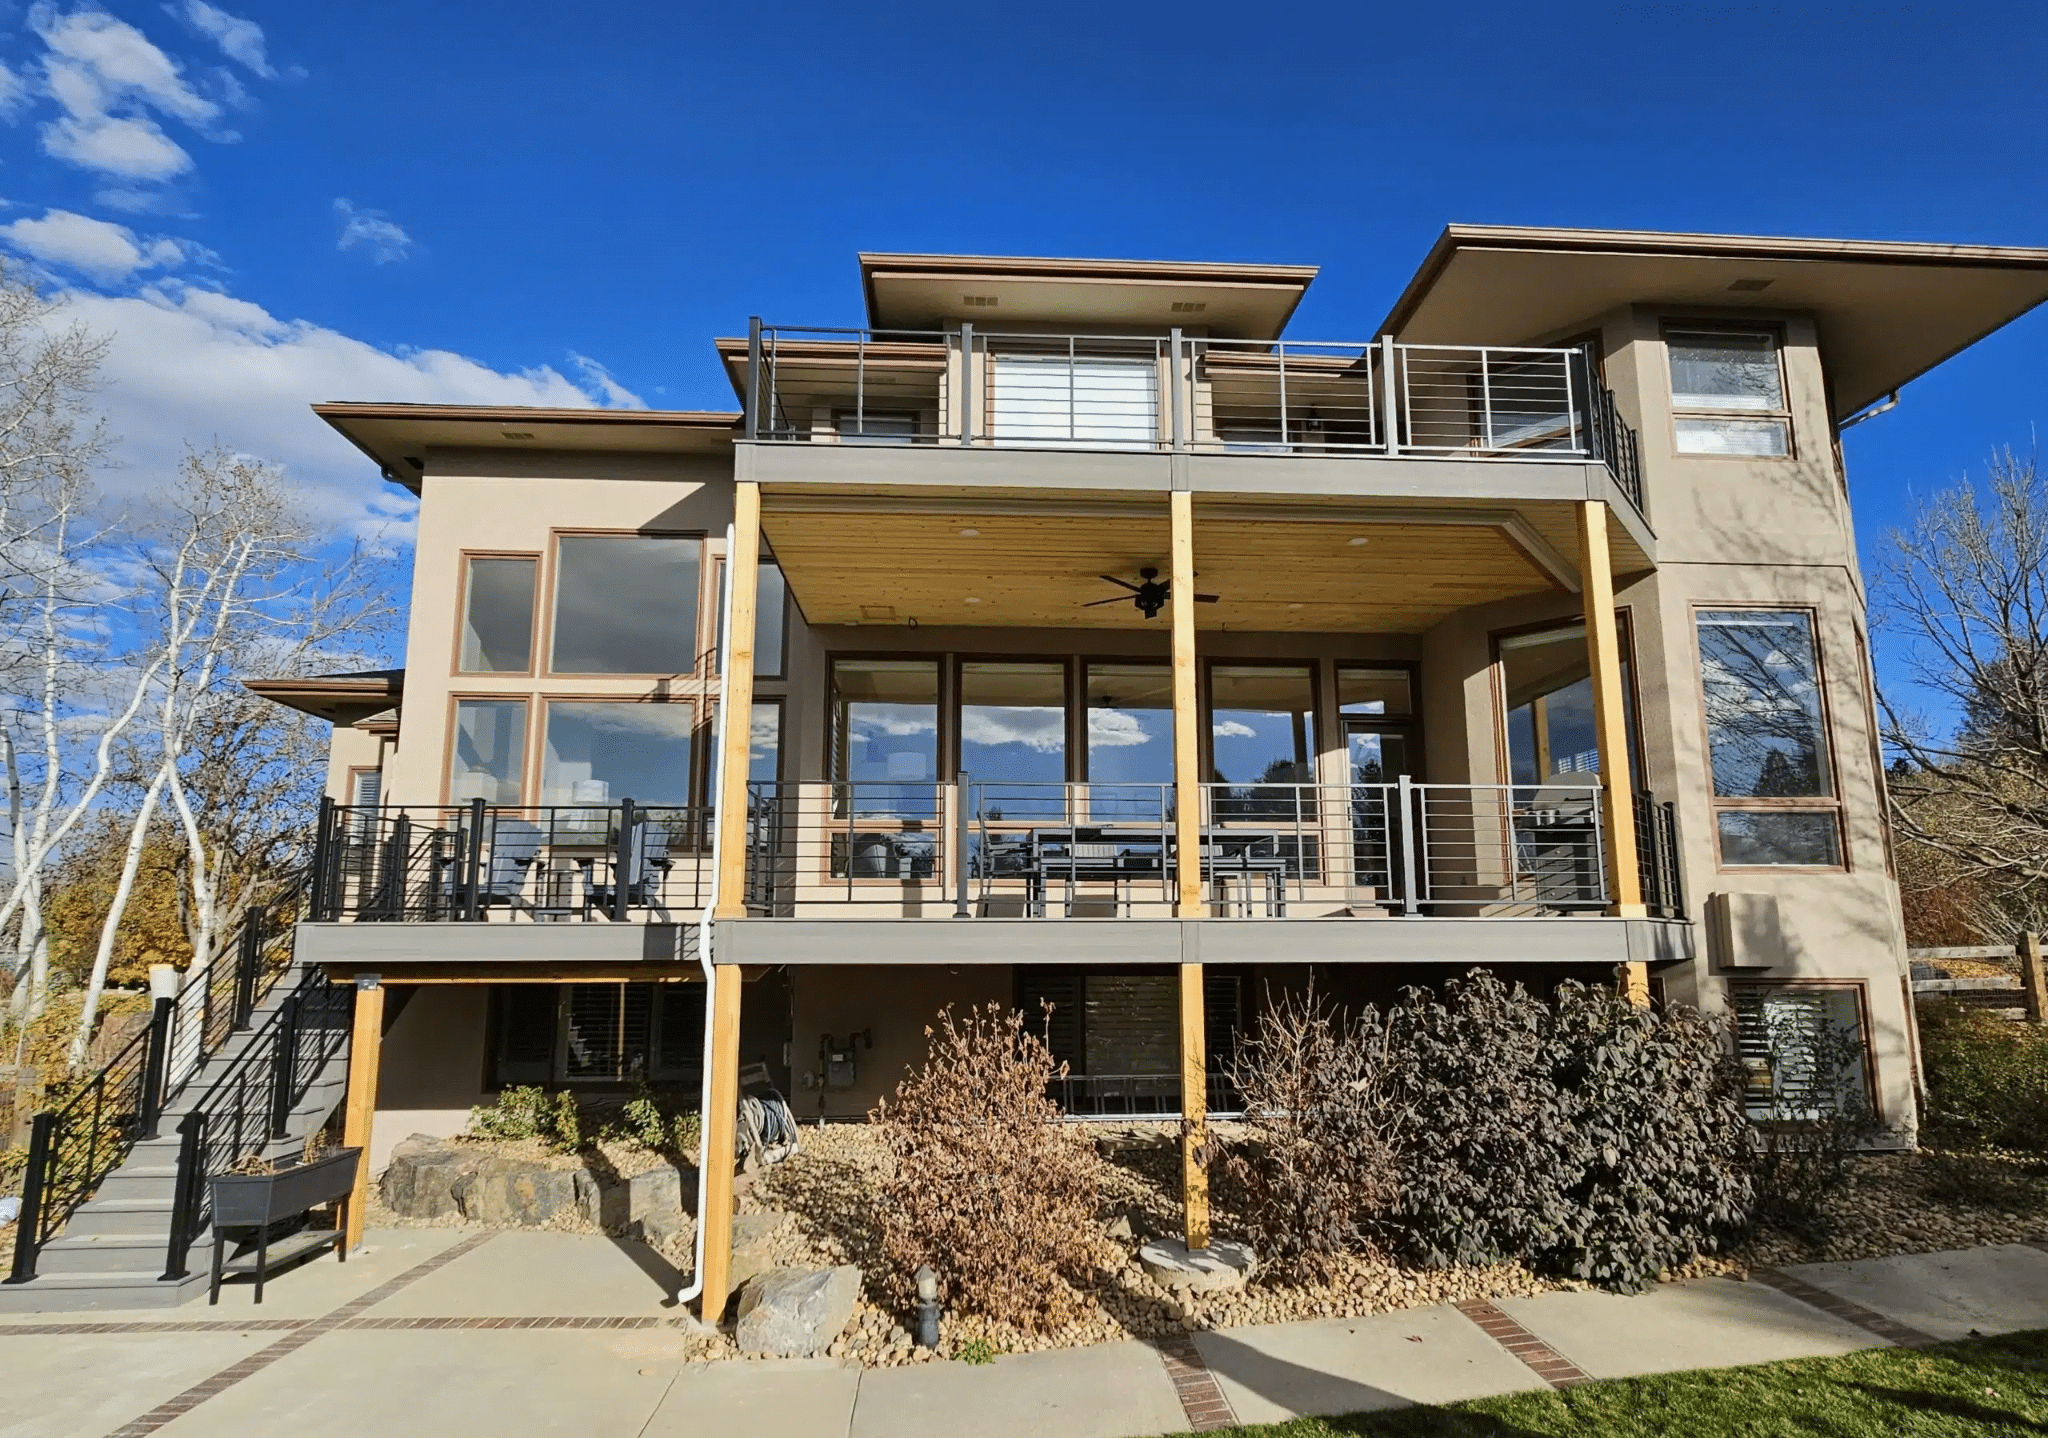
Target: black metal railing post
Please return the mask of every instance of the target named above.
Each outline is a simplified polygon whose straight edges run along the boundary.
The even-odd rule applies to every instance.
[[[165,995],[154,1001],[145,1047],[142,1086],[138,1117],[138,1129],[143,1138],[153,1139],[158,1136],[162,1106],[166,1097],[172,1021],[176,1000]]]
[[[245,916],[238,936],[233,1029],[239,1031],[248,1028],[254,1010],[261,944],[261,909],[251,909]]]
[[[481,915],[481,870],[483,847],[483,831],[486,813],[484,800],[479,796],[471,801],[469,815],[469,838],[468,851],[464,859],[463,918],[475,922]]]
[[[295,995],[286,998],[280,1008],[277,1034],[272,1052],[271,1099],[269,1135],[273,1140],[287,1138],[289,1131],[289,1121],[295,1097],[295,1082],[301,1014],[299,997]]]
[[[163,1279],[174,1280],[187,1276],[187,1254],[198,1227],[198,1218],[205,1185],[203,1136],[206,1116],[202,1109],[193,1109],[179,1123],[180,1145]]]
[[[629,797],[621,800],[617,843],[615,851],[611,918],[616,922],[625,922],[628,918],[631,884],[636,876],[631,873],[636,852],[633,830],[635,822],[635,805]]]
[[[36,1261],[42,1237],[42,1211],[49,1180],[48,1171],[54,1147],[55,1113],[45,1110],[33,1116],[20,1210],[17,1218],[15,1248],[9,1282],[26,1282],[36,1277]]]
[[[311,890],[307,917],[314,922],[325,921],[332,916],[329,888],[333,854],[331,839],[335,809],[334,800],[324,795],[319,801],[312,863]]]
[[[745,438],[751,441],[760,438],[761,375],[762,359],[762,323],[759,316],[750,317],[748,356],[745,398]]]

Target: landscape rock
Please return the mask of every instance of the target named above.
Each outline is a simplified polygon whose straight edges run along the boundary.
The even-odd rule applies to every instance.
[[[735,1334],[740,1352],[787,1357],[822,1355],[841,1334],[853,1314],[860,1293],[861,1271],[857,1266],[843,1265],[824,1270],[772,1269],[751,1280],[742,1291]]]
[[[1190,1252],[1182,1240],[1163,1238],[1146,1243],[1138,1252],[1138,1259],[1145,1272],[1155,1281],[1171,1290],[1203,1294],[1225,1292],[1243,1288],[1257,1268],[1256,1256],[1247,1245],[1227,1240],[1212,1240],[1208,1248]]]
[[[580,1209],[577,1178],[577,1170],[552,1168],[538,1161],[488,1156],[454,1185],[454,1195],[464,1216],[477,1223],[500,1227],[543,1226],[562,1212]]]
[[[729,1267],[730,1290],[735,1292],[750,1280],[779,1266],[775,1241],[789,1220],[790,1214],[777,1210],[765,1210],[739,1214],[734,1217],[732,1255]]]
[[[456,1186],[481,1162],[482,1154],[464,1152],[447,1141],[416,1133],[395,1147],[381,1181],[381,1192],[385,1206],[404,1217],[431,1221],[460,1215],[461,1210],[455,1194]]]

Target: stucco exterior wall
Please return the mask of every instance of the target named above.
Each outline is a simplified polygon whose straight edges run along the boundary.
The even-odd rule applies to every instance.
[[[480,985],[420,985],[384,1035],[375,1120],[369,1160],[372,1173],[382,1172],[395,1145],[416,1132],[442,1138],[464,1132],[471,1108],[485,1099],[483,1090],[488,990]]]

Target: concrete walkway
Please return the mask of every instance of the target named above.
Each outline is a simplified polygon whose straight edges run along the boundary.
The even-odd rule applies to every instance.
[[[979,1368],[945,1362],[864,1373],[827,1361],[682,1363],[676,1311],[663,1305],[674,1271],[639,1245],[568,1234],[380,1231],[345,1266],[324,1259],[276,1281],[259,1309],[239,1285],[215,1308],[0,1318],[0,1438],[145,1438],[287,1431],[308,1438],[347,1435],[571,1434],[593,1438],[674,1438],[728,1430],[796,1438],[950,1435],[1115,1438],[1476,1397],[1605,1377],[1757,1362],[2048,1326],[2048,1246],[2015,1245],[1852,1263],[1808,1265],[1746,1282],[1707,1280],[1660,1286],[1638,1297],[1572,1292],[1336,1320],[1231,1328],[1161,1347],[1133,1342],[1007,1358]]]

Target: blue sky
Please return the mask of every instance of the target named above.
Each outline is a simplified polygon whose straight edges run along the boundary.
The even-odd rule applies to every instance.
[[[787,324],[857,322],[856,248],[1316,262],[1325,267],[1293,330],[1317,338],[1366,337],[1448,220],[2048,244],[2048,96],[2024,68],[2048,40],[2041,7],[1640,7],[1046,4],[1036,6],[413,3],[109,0],[102,6],[15,6],[1,15],[1,241],[117,341],[107,400],[128,459],[109,487],[148,482],[183,440],[224,442],[281,460],[331,498],[337,516],[407,512],[303,406],[327,398],[730,406],[708,342],[756,313]],[[1915,489],[1938,487],[2048,419],[2048,315],[2034,314],[1908,389],[1900,409],[1850,432],[1847,446],[1866,547]]]

